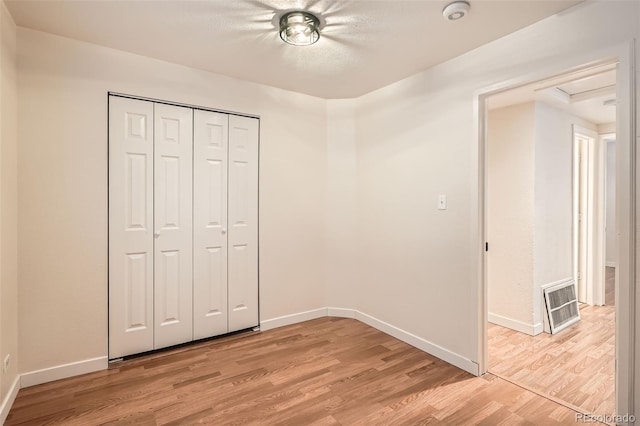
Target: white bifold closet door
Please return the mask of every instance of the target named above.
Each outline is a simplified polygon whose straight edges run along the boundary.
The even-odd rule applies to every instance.
[[[244,329],[258,324],[258,119],[249,118],[207,111],[195,110],[194,115],[194,333],[195,339]]]
[[[153,349],[154,335],[154,309],[153,294],[154,277],[153,264],[154,250],[153,235],[154,231],[153,208],[153,149],[154,141],[153,104],[124,98],[110,97],[109,112],[109,358],[115,358],[128,354],[143,352]]]
[[[258,325],[258,119],[250,118],[115,96],[110,96],[109,113],[109,355],[111,359],[239,330]]]
[[[235,331],[258,325],[258,266],[258,119],[229,115],[229,130],[228,217],[229,225],[228,248],[228,283],[229,331]]]
[[[153,206],[155,227],[154,240],[154,343],[153,350],[193,340],[192,313],[192,180],[193,127],[192,109],[155,103],[154,112],[155,129],[154,134],[154,202]]]
[[[227,285],[227,230],[227,185],[228,163],[228,114],[199,110],[194,110],[194,243],[193,280],[194,338],[198,339],[228,332]]]
[[[192,312],[192,109],[118,97],[111,97],[109,112],[110,165],[109,173],[109,306],[110,358],[157,349],[193,340]]]

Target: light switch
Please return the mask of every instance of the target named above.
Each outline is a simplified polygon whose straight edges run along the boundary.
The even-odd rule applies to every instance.
[[[446,195],[442,194],[441,193],[438,197],[438,210],[446,210],[447,208],[447,199]]]

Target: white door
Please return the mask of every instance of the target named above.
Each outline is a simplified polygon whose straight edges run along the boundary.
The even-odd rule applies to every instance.
[[[229,123],[228,224],[228,281],[229,331],[235,331],[258,325],[258,162],[258,119],[230,115]]]
[[[193,129],[192,109],[155,103],[154,208],[155,234],[154,264],[155,349],[161,348],[193,340],[192,323],[192,172]]]
[[[587,298],[588,276],[589,278],[588,268],[589,250],[590,246],[588,229],[590,220],[589,208],[589,154],[588,139],[581,137],[575,137],[577,161],[576,167],[577,177],[576,176],[577,184],[576,190],[577,202],[577,275],[578,300],[582,303],[587,303],[588,297]]]
[[[116,358],[153,349],[153,148],[154,133],[153,124],[153,103],[117,97],[109,97],[109,333],[109,358]]]
[[[228,154],[228,115],[208,111],[194,110],[194,210],[193,215],[194,225],[193,282],[193,323],[194,339],[199,339],[226,333],[228,329],[227,308],[227,164]]]
[[[605,224],[604,181],[604,153],[603,146],[595,132],[574,126],[574,143],[577,149],[578,157],[578,163],[576,167],[576,186],[575,190],[577,197],[576,207],[578,212],[576,231],[577,238],[576,242],[578,286],[578,300],[589,305],[604,305],[605,259]]]

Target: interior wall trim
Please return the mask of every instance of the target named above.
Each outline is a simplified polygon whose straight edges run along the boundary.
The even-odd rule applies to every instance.
[[[51,367],[30,372],[24,373],[20,376],[20,387],[24,388],[61,379],[72,377],[97,371],[106,370],[108,367],[108,356],[103,356]]]
[[[310,320],[328,316],[327,309],[329,308],[317,308],[319,309],[310,310],[274,318],[260,321],[260,330],[265,331]]]
[[[488,315],[488,321],[491,323],[523,333],[527,334],[531,336],[535,336],[539,334],[544,330],[543,323],[540,322],[535,324],[531,324],[527,323],[507,317],[489,312]]]
[[[0,425],[4,424],[8,416],[12,406],[21,387],[20,384],[20,375],[17,375],[7,393],[0,406]]]
[[[477,363],[449,350],[400,328],[367,314],[357,310],[348,308],[326,307],[261,321],[261,330],[263,331],[300,322],[327,316],[334,317],[352,318],[364,323],[384,333],[394,337],[404,342],[451,364],[468,372],[479,377],[479,366]]]
[[[434,356],[455,366],[476,376],[480,375],[479,365],[463,356],[440,346],[427,340],[372,316],[357,310],[336,308],[328,308],[329,316],[343,316],[349,318],[353,318],[370,326],[384,333],[394,337],[429,354]],[[339,315],[341,313],[347,315]]]
[[[354,309],[331,307],[324,307],[260,321],[260,331],[265,331],[310,320],[329,316],[355,319],[453,365],[476,376],[480,375],[479,367],[477,363],[407,331],[367,314]],[[25,373],[16,378],[10,391],[5,398],[0,409],[0,425],[8,415],[19,389],[89,373],[108,369],[108,356],[103,356]]]

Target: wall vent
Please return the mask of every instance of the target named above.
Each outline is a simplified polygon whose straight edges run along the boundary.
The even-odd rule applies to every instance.
[[[580,320],[580,315],[576,293],[575,280],[568,280],[561,283],[547,287],[543,291],[545,302],[551,333],[554,334],[563,329],[566,328]]]

